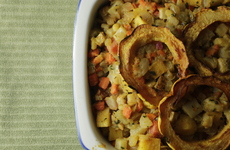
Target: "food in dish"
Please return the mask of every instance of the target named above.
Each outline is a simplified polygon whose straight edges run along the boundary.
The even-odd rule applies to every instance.
[[[88,58],[88,76],[92,102],[96,125],[103,135],[116,149],[143,150],[154,149],[158,150],[163,149],[178,148],[174,145],[169,143],[167,129],[175,124],[167,124],[168,126],[162,126],[163,120],[167,120],[168,116],[161,115],[163,111],[159,112],[159,107],[167,105],[171,103],[161,102],[169,95],[174,94],[173,96],[180,94],[181,90],[173,90],[178,80],[182,80],[190,74],[200,74],[196,69],[191,69],[192,65],[191,53],[187,49],[196,39],[195,35],[200,33],[190,31],[199,13],[207,11],[215,11],[218,5],[210,5],[210,8],[205,8],[203,4],[197,5],[193,5],[189,1],[185,2],[181,0],[111,0],[99,9],[98,14],[94,22],[90,35]],[[229,137],[222,134],[224,138],[217,138],[225,145],[222,149],[228,146],[229,142],[224,139]],[[229,126],[226,114],[224,126],[219,133],[224,132]],[[181,140],[189,143],[184,136],[176,136]],[[191,118],[181,116],[182,120],[189,120],[194,123]],[[151,98],[156,94],[160,95],[156,101]],[[228,103],[226,107],[222,113],[229,111]],[[196,130],[190,130],[189,136],[194,134]],[[174,128],[178,135],[181,134],[179,129]],[[191,149],[198,148],[192,144]],[[130,53],[132,49],[136,53]],[[188,37],[187,42],[184,36]],[[199,126],[196,122],[194,126]],[[191,40],[190,36],[195,38]],[[166,81],[166,85],[162,83]],[[186,147],[188,145],[181,145]]]
[[[188,65],[188,60],[183,43],[179,40],[172,34],[168,28],[162,27],[154,27],[150,25],[145,24],[137,27],[131,35],[123,40],[122,41],[119,46],[120,68],[121,75],[122,75],[127,83],[139,92],[142,96],[144,98],[152,104],[158,106],[161,99],[169,93],[173,84],[178,78],[186,76],[186,72]]]
[[[160,112],[159,123],[159,128],[161,132],[165,137],[168,144],[172,149],[184,149],[188,150],[197,149],[225,149],[229,146],[230,130],[230,112],[229,107],[230,103],[229,100],[230,96],[229,92],[230,84],[225,83],[213,77],[188,76],[188,77],[178,80],[175,84],[172,90],[173,92],[162,100],[159,108]]]
[[[229,73],[230,69],[229,62],[230,58],[229,53],[229,45],[230,33],[229,31],[230,27],[229,22],[230,24],[230,8],[221,6],[215,10],[209,9],[205,9],[199,12],[196,17],[196,20],[188,26],[185,30],[185,36],[186,48],[190,62],[190,66],[195,67],[199,74],[203,76],[207,76],[214,75],[219,78],[227,82],[230,82],[230,75]]]

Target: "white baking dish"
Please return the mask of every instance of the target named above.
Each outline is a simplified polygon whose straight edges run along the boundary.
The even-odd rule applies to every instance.
[[[77,130],[80,142],[83,148],[87,149],[102,150],[106,149],[111,150],[115,148],[112,146],[102,137],[95,124],[91,108],[90,97],[88,85],[87,66],[87,55],[89,36],[89,32],[97,10],[106,0],[80,0],[78,4],[76,15],[73,42],[73,86],[74,102]]]

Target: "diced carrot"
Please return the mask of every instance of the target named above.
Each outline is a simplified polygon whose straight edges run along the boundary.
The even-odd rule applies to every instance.
[[[123,25],[126,30],[131,30],[131,25],[129,24],[125,24]]]
[[[125,105],[123,109],[122,114],[123,114],[125,118],[129,119],[131,117],[132,111],[131,107],[129,105]]]
[[[136,111],[139,112],[143,109],[144,106],[142,101],[141,100],[137,102],[136,107]]]
[[[114,82],[111,86],[111,90],[110,93],[113,94],[117,94],[118,92],[118,90],[119,84],[114,84]]]
[[[132,30],[127,30],[126,33],[127,37],[128,36],[132,34]]]
[[[144,1],[146,0],[139,0],[138,2],[141,6],[145,7],[147,4],[148,3]]]
[[[95,109],[99,111],[101,111],[105,109],[105,101],[103,100],[101,101],[99,101],[94,104]]]
[[[147,133],[153,137],[156,138],[162,138],[163,137],[158,128],[158,121],[154,120],[153,123],[153,125],[148,129]]]
[[[208,49],[205,53],[205,54],[207,57],[211,57],[215,55],[216,55],[219,50],[219,46],[218,45],[214,45]]]
[[[173,60],[173,56],[171,55],[170,54],[167,58],[170,60]]]
[[[111,53],[107,52],[106,54],[105,52],[104,58],[105,56],[105,61],[109,64],[111,64],[116,61],[116,60]]]
[[[164,57],[166,56],[166,53],[162,50],[157,50],[157,54]]]
[[[107,89],[110,82],[108,77],[102,77],[100,81],[99,86],[100,87],[105,90],[106,89]]]
[[[98,49],[91,50],[89,51],[88,56],[90,58],[92,58],[98,56],[100,52],[101,51],[97,48]]]
[[[88,77],[90,86],[94,86],[98,84],[99,80],[97,74],[95,73],[92,74],[88,76],[90,77]]]
[[[151,2],[150,6],[151,4],[151,11],[152,13],[156,11],[157,7],[157,4],[155,2]]]
[[[148,118],[152,121],[154,121],[156,119],[157,115],[151,113],[147,113],[149,114],[146,114]]]
[[[102,55],[97,55],[99,56],[94,57],[92,61],[93,64],[96,65],[100,63],[100,61],[101,63],[103,59]]]

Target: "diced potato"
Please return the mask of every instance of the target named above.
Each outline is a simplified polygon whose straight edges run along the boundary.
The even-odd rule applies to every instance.
[[[142,16],[139,15],[135,17],[132,23],[132,26],[135,28],[140,25],[144,24],[148,24],[140,17]]]
[[[139,139],[138,135],[132,135],[130,136],[129,137],[129,144],[131,147],[136,146]]]
[[[124,39],[126,36],[126,29],[122,26],[119,27],[119,28],[113,36],[117,43],[121,43],[119,42]]]
[[[155,74],[152,74],[155,79],[162,75],[163,73],[167,72],[168,68],[166,66],[163,61],[159,60],[155,61],[151,64],[151,65],[149,69],[151,69],[149,70]]]
[[[207,112],[203,114],[203,116],[201,124],[204,128],[208,128],[212,127],[213,123],[213,119],[214,117],[208,113]]]
[[[186,135],[184,136],[193,135],[197,130],[197,125],[195,121],[191,118],[188,116],[184,114],[181,114],[179,118],[176,122],[174,128],[175,132],[180,135]]]
[[[219,57],[224,58],[230,58],[230,54],[229,47],[222,47],[224,48],[220,48],[219,51]]]
[[[160,150],[161,144],[161,140],[158,138],[153,138],[148,135],[139,135],[139,142],[138,149],[136,150],[149,150],[153,149],[156,150]]]
[[[229,67],[226,59],[222,58],[218,58],[217,60],[218,64],[218,69],[220,73],[225,73],[229,71]]]
[[[216,38],[216,40],[215,38],[213,42],[214,44],[215,45],[224,46],[228,45],[229,41],[229,40],[222,38]]]
[[[132,93],[127,95],[127,104],[131,106],[135,105],[137,102],[137,97],[138,99],[136,92],[132,92]]]
[[[223,23],[222,23],[218,25],[215,31],[217,35],[221,37],[227,33],[228,31],[228,27]]]
[[[213,69],[217,68],[218,63],[217,65],[217,59],[215,57],[209,58],[211,57],[204,57],[203,60],[207,66],[208,64],[208,66]]]
[[[106,38],[104,32],[100,32],[95,39],[96,43],[98,46],[102,46],[103,45]]]
[[[158,8],[159,12],[159,18],[162,19],[167,19],[167,16],[165,12],[166,12],[167,8],[163,7],[162,8]]]
[[[222,112],[224,107],[223,108],[223,104],[222,104],[217,100],[213,99],[215,98],[210,97],[208,98],[207,98],[202,102],[203,106],[203,109],[208,112]]]
[[[150,128],[148,127],[152,126],[153,123],[152,122],[146,115],[144,112],[140,118],[139,123],[140,121],[140,126],[143,128]]]
[[[186,104],[182,106],[183,111],[190,117],[193,118],[202,112],[203,110],[202,106],[199,104],[195,98],[191,98],[191,100],[189,100],[185,103]]]
[[[112,124],[111,123],[110,113],[111,115],[109,107],[106,107],[104,110],[100,111],[97,112],[96,123],[97,127],[108,127]]]
[[[115,148],[118,150],[127,150],[127,139],[123,138],[118,138],[117,140],[116,138],[115,144]]]
[[[108,139],[109,141],[113,141],[119,138],[123,138],[123,131],[118,129],[116,129],[111,126],[109,128],[109,134]]]

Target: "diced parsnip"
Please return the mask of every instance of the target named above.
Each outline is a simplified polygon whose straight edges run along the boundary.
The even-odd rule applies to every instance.
[[[224,38],[218,38],[220,37],[216,38],[215,38],[213,42],[215,44],[213,45],[225,46],[229,44],[229,40]]]
[[[203,60],[205,64],[209,66],[209,67],[213,69],[217,68],[218,63],[217,65],[217,59],[214,57],[209,58],[211,57],[204,57]]]
[[[190,117],[193,118],[202,112],[203,110],[202,106],[199,104],[195,98],[190,97],[190,98],[182,107],[183,111]]]
[[[126,29],[122,26],[119,27],[119,28],[113,36],[117,43],[121,43],[119,42],[124,39],[126,36]]]
[[[123,138],[118,138],[117,140],[116,138],[115,144],[115,148],[118,150],[127,150],[128,145],[127,142],[128,142],[127,139]]]
[[[149,150],[153,149],[156,150],[160,150],[161,144],[161,140],[158,138],[153,138],[148,135],[139,135],[139,140],[138,149],[136,150]]]
[[[139,139],[138,135],[133,135],[129,136],[129,146],[134,147],[132,146],[136,146]]]
[[[166,12],[167,8],[163,7],[162,8],[158,8],[159,12],[159,18],[162,19],[167,19],[167,16],[165,12]]]
[[[163,74],[164,73],[168,71],[168,69],[164,63],[163,61],[159,60],[155,61],[154,61],[149,68],[151,72],[153,72],[152,76],[156,79],[157,78]]]
[[[111,115],[109,107],[106,107],[105,109],[101,111],[97,111],[96,123],[97,127],[108,127],[112,124],[111,123],[110,113]]]
[[[203,114],[203,118],[202,119],[201,124],[204,128],[208,128],[212,127],[213,123],[213,119],[214,117],[208,113],[207,112]]]
[[[132,26],[135,28],[140,25],[145,24],[147,24],[141,17],[139,14],[138,16],[136,16],[132,22]]]
[[[119,129],[116,129],[111,126],[109,128],[109,134],[108,139],[109,141],[113,141],[119,138],[123,138],[123,131]]]
[[[129,124],[131,120],[124,117],[123,112],[122,114],[122,110],[118,110],[116,111],[112,114],[116,116],[115,117],[121,121],[121,123],[123,123],[125,125]]]
[[[221,37],[227,33],[228,31],[228,27],[223,23],[222,23],[218,25],[215,31],[216,34]]]
[[[219,57],[222,58],[230,58],[230,54],[229,47],[223,47],[219,49]]]
[[[222,58],[218,58],[217,60],[218,64],[218,69],[220,73],[225,73],[229,71],[229,66],[227,62],[227,59]]]
[[[103,45],[106,38],[104,32],[100,32],[95,39],[96,43],[98,46],[102,46]]]
[[[153,125],[152,121],[150,120],[148,116],[147,116],[144,112],[140,118],[139,123],[140,121],[140,126],[143,128],[148,128]]]
[[[135,128],[130,129],[130,135],[137,135],[147,133],[145,132],[149,129],[148,128],[144,128],[140,126],[136,126]]]
[[[139,61],[141,62],[138,64],[138,68],[139,69],[135,70],[135,75],[136,73],[137,77],[141,77],[145,75],[147,72],[149,68],[149,60],[147,58],[143,58]]]
[[[175,132],[180,135],[186,135],[184,136],[193,135],[197,130],[197,125],[195,121],[191,118],[188,116],[184,114],[181,114],[178,120],[175,122],[174,127]]]
[[[106,103],[111,110],[117,110],[118,109],[118,105],[116,99],[118,98],[116,96],[112,95],[110,97],[106,97],[105,100]]]
[[[135,105],[136,104],[138,99],[136,98],[138,98],[136,92],[132,92],[132,93],[127,95],[127,104],[131,106]]]
[[[222,112],[224,107],[223,106],[222,102],[221,104],[217,99],[216,101],[213,97],[209,97],[207,98],[202,102],[203,108],[206,112]]]

